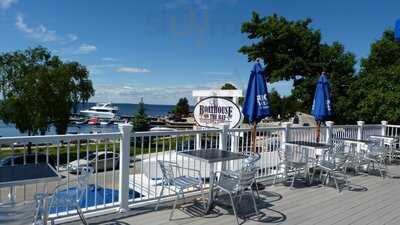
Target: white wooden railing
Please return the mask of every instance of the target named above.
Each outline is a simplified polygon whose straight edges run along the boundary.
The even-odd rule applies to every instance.
[[[77,178],[73,168],[68,166],[71,162],[85,158],[89,158],[92,153],[98,154],[102,152],[107,153],[103,164],[96,156],[92,165],[96,170],[90,182],[97,188],[93,188],[94,204],[85,201],[83,209],[88,214],[102,210],[109,209],[118,210],[122,212],[141,204],[152,204],[160,193],[161,172],[158,167],[157,160],[178,162],[183,168],[195,168],[200,170],[206,183],[208,175],[208,165],[203,162],[182,157],[176,152],[203,149],[224,149],[229,151],[240,152],[251,149],[251,128],[219,129],[199,129],[178,131],[132,132],[132,125],[124,124],[119,127],[120,132],[97,134],[55,135],[24,137],[6,137],[0,138],[0,155],[4,158],[7,154],[11,159],[10,166],[23,163],[34,163],[47,162],[53,165],[63,177],[62,181],[47,184],[49,191],[62,182],[71,183]],[[262,158],[258,163],[260,170],[258,174],[258,179],[265,179],[276,173],[276,167],[279,163],[278,150],[284,146],[286,141],[317,141],[317,127],[292,127],[286,122],[280,127],[257,127],[256,147]],[[336,138],[350,138],[365,139],[371,135],[378,134],[396,136],[400,135],[400,126],[390,125],[385,121],[377,125],[365,125],[363,121],[358,121],[357,125],[336,125],[328,121],[325,126],[320,128],[319,141],[329,143]],[[36,184],[0,189],[0,203],[8,201],[10,197],[22,202],[32,200],[34,194],[43,190],[44,184]],[[59,220],[66,217],[75,216],[74,212],[65,211],[60,212],[54,210],[50,217]],[[228,169],[234,169],[240,168],[240,162],[229,162]],[[163,199],[167,200],[174,194],[169,190],[164,192]],[[28,154],[28,145],[31,145],[31,153]],[[23,162],[15,162],[22,158]],[[23,157],[14,158],[19,155]]]

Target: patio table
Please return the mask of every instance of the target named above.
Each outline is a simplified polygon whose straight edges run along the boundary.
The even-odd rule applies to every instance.
[[[43,183],[47,184],[43,187],[45,188],[44,192],[46,195],[48,194],[47,185],[48,182],[57,181],[61,180],[61,176],[57,172],[52,166],[46,163],[41,163],[37,164],[30,164],[0,167],[0,188],[6,187],[10,187],[10,192],[11,202],[15,202],[14,195],[12,192],[14,186],[39,183]],[[45,224],[47,224],[47,211],[44,220]],[[47,201],[45,198],[44,203],[47,209]]]
[[[215,163],[222,162],[222,166],[221,170],[224,170],[226,166],[225,162],[233,160],[243,159],[246,157],[242,154],[223,150],[215,149],[201,149],[203,150],[184,151],[177,153],[183,156],[203,161],[209,164],[210,168],[209,173],[210,182],[209,180],[210,189],[209,192],[208,203],[206,213],[209,213],[212,208],[213,202],[214,201],[213,196],[215,177]]]
[[[289,141],[284,144],[292,146],[297,146],[301,148],[311,149],[315,151],[315,154],[317,158],[323,155],[323,150],[326,150],[332,147],[333,146],[328,144],[322,143],[313,142],[303,141]]]
[[[346,144],[355,145],[357,145],[357,148],[355,150],[359,153],[362,148],[362,146],[366,146],[368,150],[368,147],[376,142],[373,141],[371,140],[366,140],[350,138],[335,138],[334,140],[342,141]],[[353,153],[354,155],[354,152]]]

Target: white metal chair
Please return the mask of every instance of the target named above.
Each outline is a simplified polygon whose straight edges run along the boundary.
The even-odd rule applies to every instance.
[[[235,200],[238,196],[239,198],[238,204],[240,204],[242,197],[243,193],[249,193],[252,199],[254,208],[256,215],[260,214],[259,213],[252,188],[252,186],[255,182],[255,178],[257,171],[255,168],[247,167],[243,167],[239,172],[237,171],[234,172],[230,171],[224,171],[216,172],[220,175],[215,189],[217,193],[217,191],[222,191],[228,194],[231,202],[232,206],[236,219],[237,224],[239,225],[239,222]]]
[[[273,183],[274,184],[275,184],[277,179],[278,173],[279,170],[283,169],[285,170],[285,174],[286,176],[289,171],[293,172],[292,180],[291,183],[290,187],[293,188],[296,177],[303,171],[305,175],[306,180],[308,179],[309,173],[308,174],[309,163],[314,161],[315,159],[309,157],[308,154],[308,150],[305,148],[301,148],[294,150],[294,148],[289,149],[291,150],[285,150],[281,149],[277,150],[279,151],[278,155],[279,155],[280,162],[277,166],[277,171],[274,178]]]
[[[48,209],[43,209],[48,211],[49,209],[61,207],[65,207],[65,210],[75,209],[81,220],[84,225],[88,224],[81,209],[80,203],[84,195],[87,191],[88,186],[90,178],[93,173],[93,168],[85,168],[78,177],[75,183],[64,183],[57,186],[52,194],[49,196],[42,195],[42,199],[45,197],[48,197]],[[35,220],[41,221],[41,217],[36,215],[40,215],[41,210],[44,206],[38,205],[37,209],[35,214]],[[37,202],[43,205],[43,200],[40,200],[40,196]],[[53,225],[55,221],[51,221]]]
[[[349,154],[344,152],[345,151],[333,151],[331,155],[322,160],[317,164],[316,164],[315,168],[317,167],[321,170],[320,175],[320,181],[321,179],[324,171],[326,174],[325,179],[322,183],[326,185],[329,178],[333,178],[334,182],[335,182],[336,188],[340,194],[341,190],[337,181],[338,176],[339,177],[343,177],[343,178],[345,182],[345,186],[349,187],[350,181],[349,182],[349,177],[346,173],[349,161],[348,162],[349,156]]]
[[[201,191],[202,198],[203,204],[204,209],[206,209],[206,203],[203,188],[203,183],[201,175],[199,170],[185,168],[185,170],[190,170],[196,172],[198,177],[184,176],[182,170],[184,169],[177,164],[173,162],[164,161],[158,160],[158,163],[162,172],[163,177],[162,184],[162,188],[160,194],[158,198],[157,203],[155,210],[158,210],[159,204],[164,190],[166,185],[173,188],[174,192],[175,192],[176,196],[173,207],[170,214],[169,220],[172,220],[173,214],[176,208],[177,203],[180,198],[184,198],[184,190],[191,189],[189,188],[194,188]]]
[[[260,160],[261,156],[259,153],[251,151],[246,151],[242,153],[245,157],[246,158],[242,160],[242,166],[247,168],[248,169],[252,169],[256,171],[256,176],[259,169],[259,167],[255,164]],[[258,200],[260,198],[259,193],[258,185],[256,180],[255,178],[253,186],[255,187],[255,188]],[[239,171],[240,173],[240,170]]]

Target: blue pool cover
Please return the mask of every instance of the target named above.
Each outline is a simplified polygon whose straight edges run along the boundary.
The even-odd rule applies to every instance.
[[[104,188],[100,186],[97,186],[97,193],[96,190],[95,185],[91,184],[92,185],[88,185],[87,192],[86,191],[83,193],[83,197],[80,202],[80,207],[83,209],[87,207],[90,207],[98,205],[108,204],[114,202],[118,202],[119,195],[118,190],[108,189],[110,188]],[[50,214],[63,212],[67,211],[67,205],[61,206],[52,206],[49,210]],[[141,194],[131,189],[129,191],[129,199],[137,198],[142,196]],[[60,196],[67,195],[68,189],[58,192],[57,195]],[[73,193],[76,191],[76,187],[69,188],[69,192]],[[73,207],[68,207],[68,210],[73,210]]]

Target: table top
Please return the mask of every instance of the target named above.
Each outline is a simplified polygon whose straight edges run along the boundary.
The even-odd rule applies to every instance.
[[[178,152],[180,155],[189,157],[201,160],[206,161],[209,163],[221,162],[226,161],[241,159],[244,159],[245,157],[243,154],[227,151],[216,149],[202,149],[204,150],[200,150],[186,151]]]
[[[38,164],[31,164],[10,166],[0,167],[0,187],[16,186],[17,185],[29,184],[47,182],[60,180],[62,178],[51,165],[44,163],[40,163]]]
[[[377,135],[371,135],[370,138],[374,138],[385,139],[393,139],[394,140],[398,138],[396,137],[391,136]]]
[[[335,140],[339,140],[347,142],[355,143],[358,144],[358,143],[365,144],[372,144],[376,142],[369,140],[362,140],[350,138],[335,138]]]
[[[329,148],[332,146],[324,143],[311,142],[303,141],[289,141],[284,144],[295,145],[296,145],[304,147],[317,148]]]

